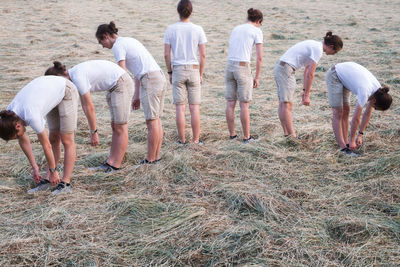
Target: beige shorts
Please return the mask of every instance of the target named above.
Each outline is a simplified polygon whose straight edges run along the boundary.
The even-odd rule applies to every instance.
[[[73,83],[68,80],[66,82],[65,93],[64,97],[60,103],[47,114],[47,121],[50,132],[59,131],[62,133],[72,133],[76,130],[77,126],[77,115],[78,109],[79,95],[77,89]]]
[[[134,92],[134,88],[135,86],[131,78],[128,73],[124,73],[118,80],[115,86],[109,90],[106,97],[110,112],[111,116],[111,121],[116,124],[127,124],[128,120],[130,114],[132,99]]]
[[[238,99],[241,102],[249,102],[252,100],[253,86],[253,81],[250,64],[246,62],[233,61],[229,60],[227,64],[225,78],[226,89],[225,92],[225,97],[227,101],[234,101]]]
[[[274,78],[277,86],[277,90],[278,96],[280,102],[293,102],[296,85],[295,71],[293,67],[286,63],[281,63],[281,61],[277,61],[279,62],[275,65],[274,72]]]
[[[140,101],[142,105],[144,112],[146,120],[151,120],[156,119],[161,117],[163,112],[164,102],[167,84],[165,76],[163,72],[161,70],[157,71],[151,72],[142,76],[140,80],[141,81],[140,94]]]
[[[201,104],[201,87],[200,80],[199,65],[174,65],[173,68],[172,80],[173,94],[173,104],[185,104],[187,98],[189,104],[193,105],[197,104]]]
[[[350,103],[350,94],[351,96],[350,90],[349,90],[343,86],[337,75],[335,68],[335,66],[333,66],[333,67],[329,69],[326,75],[326,83],[328,94],[329,103],[331,107],[341,107],[345,104],[349,105]]]

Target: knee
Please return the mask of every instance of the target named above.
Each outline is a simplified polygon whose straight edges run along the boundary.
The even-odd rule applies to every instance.
[[[73,133],[71,134],[61,134],[61,141],[64,147],[74,146],[72,145],[74,145],[74,135]]]

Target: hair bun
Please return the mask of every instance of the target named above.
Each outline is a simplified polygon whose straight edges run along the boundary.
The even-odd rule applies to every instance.
[[[389,91],[389,87],[387,86],[385,86],[381,88],[381,91],[384,93],[388,93]]]
[[[325,37],[328,38],[332,37],[333,35],[332,31],[328,31],[330,32],[327,32]]]

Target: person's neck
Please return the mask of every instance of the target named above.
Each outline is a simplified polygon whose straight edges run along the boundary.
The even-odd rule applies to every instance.
[[[186,18],[182,18],[181,17],[180,22],[186,23],[189,23],[190,21],[190,17]]]
[[[256,22],[248,21],[248,23],[256,27],[259,27],[260,25],[260,24]]]

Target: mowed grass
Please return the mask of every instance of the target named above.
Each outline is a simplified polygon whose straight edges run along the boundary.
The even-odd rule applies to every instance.
[[[26,191],[33,186],[30,165],[16,141],[0,142],[0,266],[9,266],[298,266],[398,266],[400,262],[400,155],[399,60],[400,22],[397,12],[400,7],[398,1],[284,1],[271,3],[267,1],[207,1],[193,1],[194,11],[192,21],[203,26],[208,38],[207,61],[201,110],[201,137],[205,146],[188,145],[183,147],[176,144],[175,112],[170,86],[165,103],[163,122],[165,132],[161,162],[156,165],[139,166],[138,162],[146,156],[146,131],[142,110],[132,112],[129,124],[129,147],[120,172],[111,174],[96,173],[87,169],[101,163],[107,158],[111,139],[109,115],[104,93],[93,94],[101,143],[99,147],[90,147],[86,119],[80,107],[78,129],[76,133],[77,159],[72,179],[73,193],[54,197],[47,193],[27,196]],[[43,73],[53,60],[61,60],[69,67],[88,59],[107,59],[113,61],[112,51],[100,48],[94,37],[96,25],[114,20],[122,36],[132,36],[143,42],[164,70],[162,37],[167,25],[176,22],[175,1],[53,1],[47,4],[38,0],[27,2],[6,0],[0,9],[2,30],[0,51],[1,109],[5,108],[19,90],[28,82]],[[391,109],[383,113],[375,111],[366,131],[363,145],[359,150],[360,158],[349,158],[339,154],[331,127],[331,115],[325,87],[325,73],[333,63],[353,60],[364,65],[382,82],[390,85],[394,101]],[[260,87],[254,90],[254,99],[251,105],[251,132],[258,137],[258,142],[246,146],[238,140],[229,140],[225,119],[224,74],[230,30],[246,20],[246,10],[251,7],[263,10],[264,58]],[[294,123],[301,140],[284,139],[276,112],[278,104],[272,73],[274,65],[284,51],[297,42],[307,39],[320,40],[329,29],[344,39],[344,49],[337,55],[328,57],[324,55],[319,64],[312,89],[311,107],[301,106],[302,70],[297,73],[298,82],[297,100],[294,104]],[[46,162],[40,145],[33,131],[28,129],[37,162],[45,175]],[[241,138],[239,117],[237,112],[237,132]],[[191,140],[191,129],[187,124],[187,139]]]

